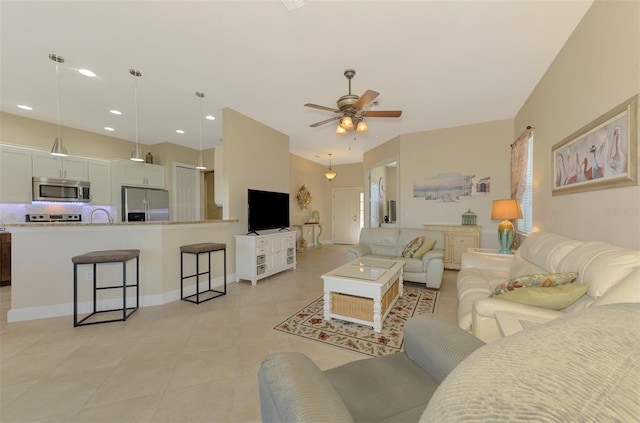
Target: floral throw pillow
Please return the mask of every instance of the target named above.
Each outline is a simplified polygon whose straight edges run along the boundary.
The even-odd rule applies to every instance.
[[[577,278],[577,272],[563,272],[565,273],[541,274],[532,274],[520,276],[512,279],[497,286],[492,292],[491,297],[513,291],[519,288],[532,287],[552,287],[575,282]]]
[[[407,244],[407,245],[403,250],[401,254],[402,257],[404,257],[408,258],[413,257],[414,253],[421,247],[424,242],[425,237],[424,239],[423,235],[415,238]]]

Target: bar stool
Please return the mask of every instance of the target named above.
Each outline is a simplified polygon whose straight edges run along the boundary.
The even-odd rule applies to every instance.
[[[120,321],[125,321],[139,308],[139,250],[135,249],[127,250],[115,250],[95,251],[72,257],[72,261],[74,264],[74,327]],[[93,302],[92,312],[78,322],[78,265],[92,264]],[[106,263],[122,263],[122,283],[119,285],[101,286],[97,286],[97,265]],[[97,291],[102,290],[111,290],[113,289],[122,289],[122,308],[103,310],[97,310]],[[85,322],[92,316],[103,313],[110,313],[122,311],[122,317],[120,318],[90,322]],[[136,281],[132,284],[127,284],[127,262],[135,258],[136,262]],[[136,292],[135,302],[135,306],[131,307],[127,307],[127,288],[135,288]]]
[[[198,244],[185,245],[180,247],[181,255],[181,280],[180,291],[182,300],[198,304],[218,297],[226,294],[226,275],[227,271],[226,266],[226,244],[222,243],[200,243]],[[224,255],[224,280],[223,291],[215,290],[211,288],[211,252],[223,251]],[[188,276],[184,276],[184,254],[195,254],[196,273]],[[184,296],[184,280],[194,277],[196,278],[196,293],[188,296]],[[200,272],[199,258],[202,253],[208,253],[208,268],[206,272]],[[199,281],[201,275],[208,275],[208,290],[200,291]],[[207,298],[201,300],[200,295],[209,292],[215,295],[208,295]]]

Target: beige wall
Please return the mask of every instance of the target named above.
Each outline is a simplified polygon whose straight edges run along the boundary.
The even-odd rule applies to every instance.
[[[129,159],[135,143],[130,141],[73,128],[62,126],[61,134],[69,155],[107,159]],[[57,135],[57,125],[50,123],[7,113],[0,112],[0,143],[17,145],[46,150],[50,150]],[[171,143],[165,142],[152,145],[139,144],[144,157],[150,151],[154,158],[154,164],[169,165],[173,162],[195,165],[199,156],[199,151]],[[203,160],[208,169],[213,169],[214,163],[214,148],[203,150]]]
[[[226,107],[223,111],[223,138],[224,142],[223,169],[228,186],[228,206],[223,211],[224,217],[238,218],[241,223],[247,224],[247,188],[280,192],[289,192],[289,136]]]
[[[325,185],[330,183],[323,175],[326,169],[324,166],[293,154],[289,154],[290,175],[289,173],[290,183],[289,191],[291,195],[291,225],[302,224],[310,219],[312,211],[316,209],[320,212],[321,222],[324,226],[330,217],[330,201],[326,198],[325,191]],[[311,204],[308,209],[302,209],[298,206],[296,196],[298,192],[303,185],[307,185],[312,197]]]
[[[486,247],[497,247],[497,222],[490,219],[491,202],[495,199],[508,198],[509,194],[508,182],[509,176],[510,146],[514,139],[512,119],[496,121],[402,135],[379,147],[365,153],[365,162],[373,166],[393,160],[398,156],[398,218],[400,226],[419,228],[426,224],[461,224],[461,215],[470,209],[478,215],[477,221],[482,227],[482,245]],[[479,196],[450,203],[413,198],[413,182],[450,172],[476,175],[476,177],[491,176],[491,194]]]
[[[461,224],[461,215],[471,209],[477,216],[477,224],[482,226],[482,245],[489,248],[498,247],[497,236],[497,222],[490,219],[492,200],[509,197],[510,145],[513,141],[513,119],[502,120],[411,134],[401,136],[401,148],[399,173],[401,183],[399,208],[402,226],[409,227],[420,227],[425,224]],[[489,195],[477,195],[473,198],[450,203],[413,198],[413,182],[448,172],[453,172],[491,178],[491,190]]]
[[[332,219],[332,192],[334,188],[362,188],[363,173],[364,171],[361,163],[344,165],[332,166],[337,175],[333,181],[329,181],[324,177],[324,173],[328,168],[328,158],[326,167],[296,155],[290,153],[290,182],[291,204],[291,224],[301,224],[309,219],[313,210],[317,209],[320,213],[320,220],[322,224],[322,233],[320,237],[320,241],[329,241],[333,240]],[[311,208],[302,210],[297,206],[296,195],[303,184],[307,184],[312,197]]]
[[[636,1],[597,1],[593,4],[515,118],[516,131],[530,125],[535,126],[534,157],[534,229],[555,232],[581,240],[599,240],[632,248],[640,248],[640,187],[636,186],[556,196],[552,196],[552,171],[551,148],[555,144],[640,91],[640,2]]]
[[[63,126],[60,131],[69,155],[108,159],[129,158],[133,150],[134,143],[126,140]],[[57,135],[57,125],[50,123],[2,112],[0,116],[0,143],[11,144],[30,147],[39,149],[50,150]],[[145,155],[149,148],[142,143],[141,148]]]

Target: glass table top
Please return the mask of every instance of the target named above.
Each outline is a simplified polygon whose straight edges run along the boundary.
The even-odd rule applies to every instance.
[[[331,273],[335,276],[346,277],[375,281],[387,272],[387,270],[394,266],[396,262],[387,260],[371,259],[364,258],[342,266]]]

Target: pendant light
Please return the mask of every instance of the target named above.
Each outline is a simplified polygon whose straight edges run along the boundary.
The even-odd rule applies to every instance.
[[[144,160],[139,146],[138,133],[138,107],[137,84],[137,78],[142,76],[142,74],[139,70],[135,69],[130,69],[129,72],[134,78],[134,91],[135,113],[135,146],[130,158],[130,160],[138,162],[143,162]]]
[[[64,58],[58,55],[54,54],[49,54],[48,58],[57,63],[56,64],[56,81],[57,113],[57,137],[56,137],[50,154],[56,156],[60,156],[65,157],[68,155],[61,136],[60,133],[61,122],[60,121],[60,110],[59,75],[59,63],[64,63]]]
[[[329,169],[324,173],[324,176],[330,181],[332,181],[337,175],[337,173],[336,172],[332,170],[331,163],[331,159],[332,153],[328,153],[330,161]]]
[[[202,153],[203,145],[203,138],[202,121],[203,117],[202,108],[202,99],[206,95],[202,92],[197,91],[195,94],[200,100],[200,113],[199,118],[200,140],[200,148],[199,159],[195,169],[202,170],[207,170],[206,166],[204,166],[203,161]]]

